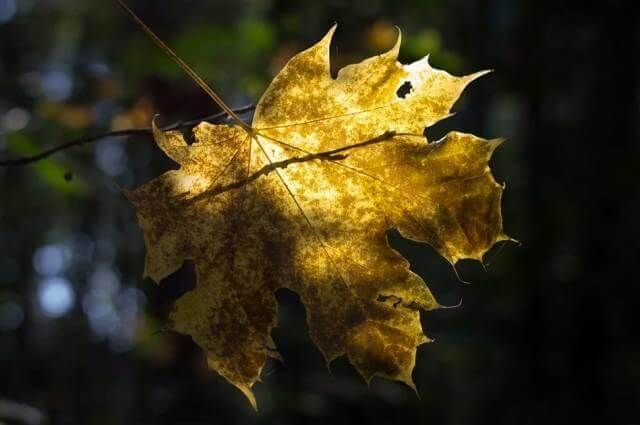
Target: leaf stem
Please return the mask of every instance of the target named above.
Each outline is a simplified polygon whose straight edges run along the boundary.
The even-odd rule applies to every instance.
[[[157,45],[181,68],[188,74],[190,78],[200,86],[214,101],[221,108],[239,125],[249,132],[251,132],[251,126],[242,121],[235,113],[222,99],[218,94],[214,92],[211,88],[190,66],[174,53],[172,49],[165,44],[126,4],[123,0],[114,0],[124,11],[153,41]]]

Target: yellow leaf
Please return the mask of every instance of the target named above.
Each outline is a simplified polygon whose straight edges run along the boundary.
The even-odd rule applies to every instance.
[[[368,382],[375,375],[404,382],[414,388],[412,376],[417,346],[429,341],[421,328],[419,312],[440,307],[423,280],[409,270],[409,263],[389,246],[385,232],[395,227],[405,238],[428,243],[453,264],[464,258],[479,259],[497,241],[505,240],[500,211],[501,186],[493,179],[487,162],[499,142],[453,131],[440,141],[429,143],[422,135],[424,128],[444,119],[466,85],[483,73],[458,78],[430,66],[427,58],[405,66],[396,61],[401,37],[389,52],[341,69],[335,79],[330,76],[329,47],[334,27],[319,43],[289,60],[259,101],[251,128],[202,123],[194,129],[196,142],[189,146],[179,132],[154,130],[157,145],[181,166],[126,194],[135,207],[147,249],[145,274],[158,282],[178,269],[186,259],[195,261],[198,285],[175,303],[169,322],[174,330],[189,335],[206,351],[209,365],[242,391],[256,407],[252,390],[268,357],[280,358],[270,334],[276,323],[275,289],[285,287],[297,292],[305,305],[311,337],[328,362],[344,354]]]

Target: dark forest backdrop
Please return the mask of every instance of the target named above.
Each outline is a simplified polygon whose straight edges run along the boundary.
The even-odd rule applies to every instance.
[[[254,102],[287,58],[318,40],[335,21],[339,24],[332,51],[335,68],[387,49],[394,41],[396,25],[403,29],[402,61],[409,62],[430,52],[433,64],[457,75],[488,68],[496,71],[472,84],[455,107],[459,114],[427,131],[432,140],[455,128],[487,137],[508,137],[491,162],[498,181],[506,181],[504,212],[506,231],[523,242],[523,246],[505,245],[485,273],[478,263],[463,264],[459,272],[474,285],[460,284],[447,263],[429,247],[408,242],[391,233],[391,240],[445,304],[465,300],[460,308],[423,315],[425,330],[437,342],[420,348],[414,376],[421,398],[404,386],[376,379],[369,388],[343,358],[328,371],[307,333],[303,308],[295,293],[280,291],[279,327],[273,334],[287,363],[269,363],[256,392],[262,413],[255,415],[241,393],[206,368],[201,352],[188,338],[159,331],[172,301],[193,284],[193,271],[187,266],[159,287],[141,278],[144,250],[132,208],[121,195],[119,189],[133,187],[174,166],[147,138],[105,139],[27,166],[0,169],[0,423],[22,423],[8,417],[21,410],[35,424],[43,416],[52,424],[366,423],[461,424],[640,424],[640,342],[636,331],[639,307],[638,260],[640,93],[640,20],[630,1],[588,2],[549,0],[383,0],[279,1],[130,0],[130,6],[234,107]],[[216,106],[109,0],[0,0],[0,159],[30,154],[78,136],[121,128],[146,127],[156,112],[164,123],[217,112]]]

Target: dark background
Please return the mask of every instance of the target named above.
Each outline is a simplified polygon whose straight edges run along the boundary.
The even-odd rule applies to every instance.
[[[459,114],[427,131],[432,140],[455,128],[487,137],[508,137],[491,162],[497,179],[508,183],[503,202],[506,231],[523,242],[494,249],[487,272],[477,263],[461,264],[460,274],[473,285],[459,283],[449,265],[430,248],[390,235],[393,245],[405,255],[443,303],[454,304],[463,296],[462,308],[423,314],[425,331],[437,342],[420,347],[414,376],[421,398],[402,385],[375,379],[369,389],[344,358],[335,362],[330,375],[306,331],[304,309],[295,294],[280,290],[280,326],[273,334],[286,362],[268,364],[256,392],[261,411],[256,416],[240,392],[206,368],[201,351],[187,338],[159,330],[173,300],[194,283],[189,265],[158,287],[142,277],[144,249],[132,209],[119,190],[136,186],[173,166],[148,138],[108,139],[67,151],[33,165],[0,169],[0,423],[107,424],[313,423],[552,424],[640,424],[640,342],[636,331],[638,312],[638,258],[640,94],[639,82],[640,20],[630,2],[407,0],[264,1],[130,0],[132,8],[234,107],[254,102],[287,58],[318,40],[335,21],[339,26],[332,50],[335,68],[386,50],[395,40],[394,24],[403,29],[401,60],[406,63],[430,52],[433,64],[458,75],[489,68],[496,71],[471,85],[454,108]],[[62,0],[0,0],[0,159],[29,154],[79,136],[119,128],[146,127],[155,112],[166,122],[214,113],[218,108],[110,1]]]

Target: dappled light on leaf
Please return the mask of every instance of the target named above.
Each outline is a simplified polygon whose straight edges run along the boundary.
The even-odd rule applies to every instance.
[[[310,335],[328,362],[344,354],[368,382],[374,375],[401,381],[414,388],[412,376],[418,346],[429,341],[420,325],[420,312],[440,307],[422,278],[410,271],[408,262],[387,243],[386,231],[396,228],[404,237],[430,244],[453,265],[460,259],[479,259],[498,241],[509,239],[503,232],[500,205],[502,189],[493,178],[487,163],[499,142],[454,131],[438,141],[427,141],[422,135],[425,127],[445,119],[464,88],[483,73],[457,77],[431,67],[426,58],[405,66],[397,61],[401,37],[390,51],[341,69],[334,80],[330,73],[329,49],[333,28],[319,43],[293,57],[274,79],[257,106],[252,126],[200,124],[194,129],[195,143],[189,145],[180,132],[153,129],[157,145],[180,166],[126,194],[135,207],[147,248],[145,274],[158,282],[175,271],[187,260],[195,261],[197,286],[177,301],[169,319],[170,328],[190,336],[207,352],[208,365],[241,390],[256,407],[251,387],[258,381],[267,358],[280,358],[270,333],[276,324],[277,308],[274,291],[283,286],[298,293],[306,309]]]

